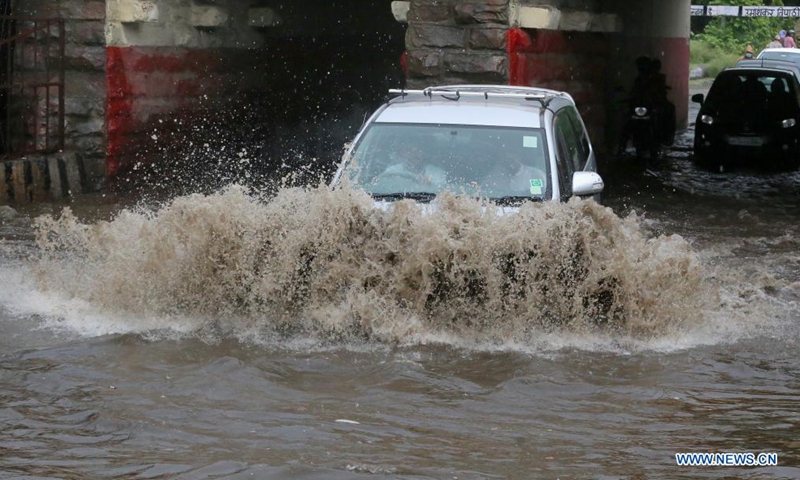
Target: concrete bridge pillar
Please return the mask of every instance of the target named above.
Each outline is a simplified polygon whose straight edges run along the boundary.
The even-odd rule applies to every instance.
[[[432,83],[506,83],[508,79],[508,58],[506,50],[506,36],[509,26],[509,0],[462,1],[458,0],[412,0],[408,2],[394,2],[395,6],[406,3],[409,8],[407,14],[408,29],[406,37],[408,86],[412,88],[428,86]]]
[[[446,83],[503,83],[544,87],[567,91],[575,98],[599,148],[613,147],[617,137],[624,91],[628,89],[636,76],[635,59],[641,55],[660,59],[670,88],[670,98],[676,104],[679,128],[687,124],[689,52],[690,0],[411,0],[407,2],[393,2],[393,11],[398,19],[408,23],[406,43],[408,87],[416,87]]]
[[[667,83],[671,87],[670,98],[676,105],[679,126],[685,126],[688,113],[688,87],[690,48],[689,44],[690,28],[690,13],[691,0],[640,0],[636,2],[621,0],[616,0],[615,10],[621,18],[625,28],[621,31],[622,37],[618,43],[618,52],[616,56],[619,61],[628,61],[627,65],[620,64],[616,66],[616,82],[622,82],[635,76],[635,68],[630,59],[642,55],[662,60],[662,71],[667,77]],[[635,4],[637,8],[630,8]]]

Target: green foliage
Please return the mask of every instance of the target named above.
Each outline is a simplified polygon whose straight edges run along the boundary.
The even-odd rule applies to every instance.
[[[735,66],[739,58],[738,54],[725,53],[715,58],[710,62],[706,64],[706,74],[708,77],[715,78],[723,69]]]
[[[794,28],[795,19],[761,18],[748,18],[716,17],[706,27],[704,32],[693,37],[724,52],[742,54],[747,45],[752,45],[757,53],[767,45],[780,30],[788,30]],[[764,0],[711,0],[709,4],[757,6],[765,5]],[[770,5],[780,6],[784,3],[779,0],[773,0]]]
[[[715,77],[724,69],[735,65],[741,55],[740,53],[733,53],[727,52],[709,43],[702,40],[693,39],[691,42],[691,52],[690,63],[693,67],[699,65],[703,65],[708,77]]]
[[[690,64],[695,65],[705,65],[711,62],[711,61],[722,53],[718,48],[705,41],[696,38],[691,41],[690,48],[691,46],[690,55]]]

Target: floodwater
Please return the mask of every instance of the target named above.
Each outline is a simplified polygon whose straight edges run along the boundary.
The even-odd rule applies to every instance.
[[[136,209],[93,198],[76,201],[67,215],[58,207],[29,207],[0,228],[0,478],[286,479],[699,478],[799,478],[800,468],[800,174],[714,173],[696,171],[681,144],[667,159],[649,166],[618,158],[604,163],[608,188],[604,204],[529,205],[515,215],[496,215],[470,200],[447,198],[436,213],[423,214],[406,202],[389,212],[375,211],[358,192],[284,190],[268,202],[235,188],[210,196],[187,196],[156,209]],[[677,467],[676,452],[775,452],[778,467]]]

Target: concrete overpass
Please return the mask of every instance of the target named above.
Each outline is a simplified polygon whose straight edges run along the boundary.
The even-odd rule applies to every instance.
[[[618,87],[627,87],[635,76],[634,59],[641,54],[661,59],[680,118],[685,123],[687,114],[690,0],[355,0],[59,0],[1,0],[17,19],[4,20],[5,58],[13,71],[4,99],[5,124],[16,123],[4,139],[5,162],[0,169],[0,202],[12,196],[19,200],[49,193],[33,188],[23,193],[9,178],[35,183],[37,174],[52,196],[101,187],[106,181],[144,162],[238,162],[243,156],[222,144],[256,142],[260,150],[243,154],[248,161],[286,163],[289,156],[314,159],[323,170],[336,159],[342,144],[359,126],[364,114],[382,101],[389,87],[461,82],[525,84],[566,90],[575,96],[599,147],[612,142],[616,134]],[[48,72],[63,70],[63,85],[42,89],[13,86],[42,74],[47,66]],[[30,32],[32,18],[60,19],[66,31],[63,35],[50,31],[21,38],[19,32]],[[63,52],[59,55],[49,40],[64,38]],[[22,167],[10,164],[23,155],[35,162]],[[62,133],[61,145],[50,141],[55,134]]]

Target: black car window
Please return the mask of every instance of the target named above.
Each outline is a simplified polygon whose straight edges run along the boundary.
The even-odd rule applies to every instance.
[[[712,114],[721,116],[726,121],[741,121],[770,122],[778,118],[784,118],[795,115],[798,110],[798,94],[796,82],[791,74],[772,71],[754,70],[744,71],[726,71],[718,76],[711,88],[704,109]]]
[[[572,177],[575,170],[570,158],[569,149],[563,133],[560,129],[556,128],[555,131],[556,153],[557,165],[560,187],[561,199],[566,200],[572,196]]]
[[[571,171],[582,170],[586,162],[587,155],[584,153],[580,137],[575,130],[570,120],[566,109],[562,109],[555,115],[554,125],[555,129],[561,136],[565,143],[567,159],[571,166]]]

